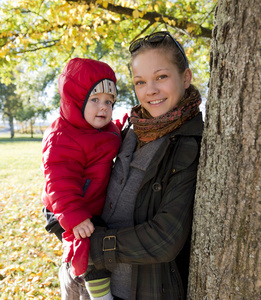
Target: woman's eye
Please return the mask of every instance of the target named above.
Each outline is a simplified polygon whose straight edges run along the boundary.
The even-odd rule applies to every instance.
[[[168,77],[166,76],[168,75],[161,75],[157,78],[160,80]]]
[[[134,83],[136,84],[134,85],[141,85],[145,83],[144,81],[138,81]]]

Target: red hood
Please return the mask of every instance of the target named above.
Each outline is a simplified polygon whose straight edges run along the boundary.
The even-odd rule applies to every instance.
[[[90,59],[74,58],[68,62],[64,69],[59,77],[58,84],[59,93],[61,97],[60,110],[60,115],[70,123],[74,126],[80,128],[90,128],[90,126],[85,120],[82,115],[81,111],[86,97],[91,88],[99,81],[103,79],[109,79],[113,80],[116,85],[116,79],[114,71],[106,63]]]

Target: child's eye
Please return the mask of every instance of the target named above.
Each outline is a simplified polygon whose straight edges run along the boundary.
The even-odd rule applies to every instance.
[[[98,103],[98,98],[92,98],[91,101],[96,103],[97,101]]]
[[[113,103],[114,102],[110,100],[106,100],[106,104],[108,105],[112,105]]]

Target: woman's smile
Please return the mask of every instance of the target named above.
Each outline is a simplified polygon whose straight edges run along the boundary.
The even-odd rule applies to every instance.
[[[149,104],[154,105],[159,104],[167,100],[167,98],[160,100],[153,100],[148,102]]]

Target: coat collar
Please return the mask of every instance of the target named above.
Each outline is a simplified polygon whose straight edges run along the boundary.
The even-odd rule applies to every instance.
[[[203,128],[203,124],[202,115],[201,111],[199,114],[190,120],[186,122],[179,128],[175,130],[170,134],[171,136],[175,135],[190,136],[202,136]]]

